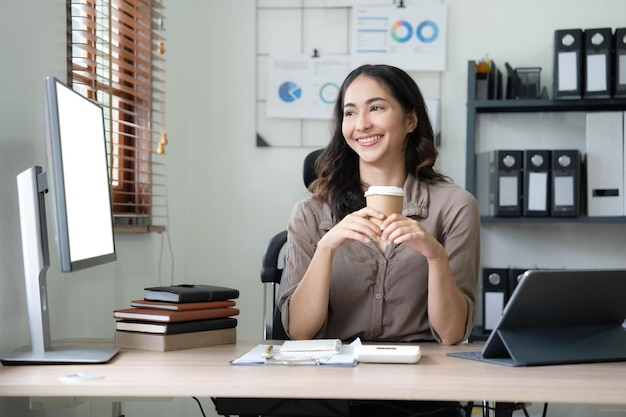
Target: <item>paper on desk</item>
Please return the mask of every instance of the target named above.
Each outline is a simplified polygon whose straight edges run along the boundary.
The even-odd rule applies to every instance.
[[[280,354],[293,355],[299,354],[308,355],[333,355],[341,352],[342,348],[342,341],[339,339],[314,339],[310,340],[286,340],[280,347]]]
[[[238,365],[267,365],[271,364],[284,365],[315,365],[338,366],[355,366],[358,364],[354,352],[354,348],[357,343],[360,344],[360,340],[358,339],[348,345],[342,345],[341,352],[334,354],[322,354],[311,352],[311,355],[303,355],[301,351],[296,355],[291,355],[280,353],[280,345],[259,344],[243,355],[232,360],[229,364]],[[267,355],[267,350],[272,345],[271,354]]]

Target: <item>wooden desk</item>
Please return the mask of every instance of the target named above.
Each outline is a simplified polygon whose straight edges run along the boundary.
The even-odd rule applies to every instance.
[[[314,366],[232,366],[227,362],[247,351],[261,341],[239,341],[238,344],[163,353],[132,350],[124,350],[107,365],[0,366],[0,397],[106,397],[118,399],[144,397],[228,397],[342,399],[437,400],[520,402],[534,402],[606,404],[626,404],[626,362],[513,368],[450,357],[445,353],[457,350],[476,350],[481,346],[469,345],[449,347],[433,344],[421,344],[423,355],[421,361],[414,365],[360,364],[353,368]],[[103,379],[77,382],[63,382],[58,377],[77,373],[98,373],[104,375]]]

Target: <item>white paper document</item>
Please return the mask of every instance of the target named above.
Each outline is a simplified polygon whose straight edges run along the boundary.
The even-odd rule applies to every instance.
[[[314,350],[307,352],[301,350],[296,353],[286,352],[281,352],[281,345],[259,344],[243,355],[237,358],[233,359],[230,363],[234,365],[314,365],[337,366],[345,366],[352,367],[358,364],[354,351],[355,344],[360,344],[360,340],[358,339],[350,344],[341,345],[340,351],[336,353],[321,352]]]
[[[314,339],[312,340],[286,340],[280,347],[280,353],[287,355],[293,354],[308,355],[332,355],[341,353],[343,345],[341,339]]]
[[[447,9],[445,5],[433,4],[426,4],[405,7],[389,6],[355,7],[352,12],[351,45],[352,67],[365,63],[384,63],[397,66],[410,71],[446,71],[446,51]]]
[[[343,80],[350,71],[350,57],[346,55],[313,57],[300,54],[274,54],[269,57],[267,89],[267,101],[266,116],[270,118],[305,119],[332,119],[334,106]]]

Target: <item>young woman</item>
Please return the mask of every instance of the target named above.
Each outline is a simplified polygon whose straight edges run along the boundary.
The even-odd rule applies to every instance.
[[[479,271],[480,228],[478,206],[473,196],[434,169],[437,153],[423,97],[414,80],[402,70],[388,65],[364,65],[351,72],[342,85],[334,112],[334,131],[330,142],[316,161],[317,180],[310,187],[313,195],[297,204],[288,225],[288,248],[279,304],[285,329],[293,339],[338,338],[347,341],[359,337],[364,341],[415,341],[434,340],[446,344],[454,344],[467,339],[475,323],[477,282]],[[402,213],[388,216],[365,206],[364,193],[371,184],[402,187],[405,194]],[[381,220],[380,226],[372,222],[372,217]]]

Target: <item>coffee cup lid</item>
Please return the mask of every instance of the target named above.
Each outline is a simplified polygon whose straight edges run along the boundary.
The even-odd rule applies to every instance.
[[[384,195],[401,196],[405,196],[402,188],[394,186],[370,186],[365,193],[365,197],[372,195]]]

